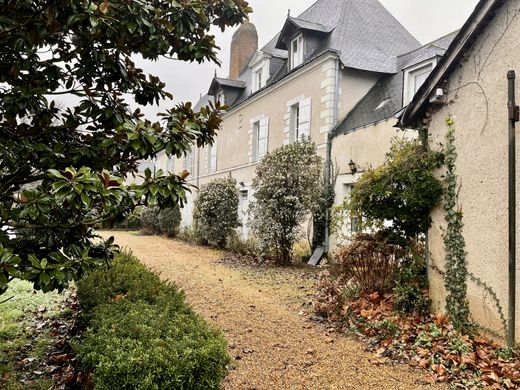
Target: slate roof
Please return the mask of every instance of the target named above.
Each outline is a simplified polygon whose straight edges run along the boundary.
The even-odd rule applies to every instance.
[[[206,94],[200,98],[198,102],[193,109],[194,112],[199,112],[201,108],[208,106],[211,103],[209,102],[214,103],[214,97]]]
[[[343,133],[387,119],[392,117],[398,113],[403,108],[404,76],[404,72],[400,71],[401,72],[383,77],[352,110],[346,117],[337,129],[336,133]],[[402,70],[426,60],[443,55],[459,31],[455,31],[421,47],[411,52],[398,56],[397,61]]]
[[[323,25],[331,31],[328,44],[328,48],[339,51],[344,66],[362,70],[385,73],[396,73],[399,69],[396,56],[420,47],[420,44],[378,0],[319,0],[297,18],[299,19]]]

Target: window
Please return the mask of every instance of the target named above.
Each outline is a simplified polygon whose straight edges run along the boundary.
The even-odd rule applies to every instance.
[[[208,160],[207,173],[212,173],[216,172],[217,168],[217,148],[216,141],[214,144],[208,147]]]
[[[260,68],[254,72],[254,79],[253,92],[255,92],[259,90],[264,86],[263,81],[263,68]]]
[[[307,98],[300,101],[290,106],[290,142],[293,143],[298,141],[302,139],[302,137],[310,138],[311,105],[311,99]]]
[[[190,173],[193,173],[193,164],[194,166],[193,155],[194,157],[193,151],[187,151],[184,160],[184,169]]]
[[[167,173],[173,173],[174,169],[174,164],[175,156],[169,156],[167,162]]]
[[[215,98],[216,102],[218,102],[222,105],[226,104],[225,103],[225,96],[223,91],[222,90],[218,92]]]
[[[404,94],[404,105],[408,105],[412,100],[416,93],[426,80],[432,71],[436,64],[436,61],[432,61],[425,64],[423,63],[405,71]]]
[[[256,162],[260,160],[264,157],[268,150],[268,132],[269,118],[262,118],[261,120],[257,121],[252,124],[253,132],[253,162]]]
[[[267,82],[270,76],[269,72],[270,68],[270,62],[269,58],[265,57],[256,60],[252,67],[252,71],[253,77],[252,85],[253,93],[261,89],[267,85]]]
[[[303,35],[299,35],[299,36],[292,40],[290,46],[290,69],[293,69],[303,63]]]

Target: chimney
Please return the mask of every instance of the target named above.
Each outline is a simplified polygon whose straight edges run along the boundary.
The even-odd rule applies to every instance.
[[[231,45],[230,70],[229,79],[236,80],[245,68],[258,49],[258,36],[256,28],[253,24],[248,21],[245,21],[234,34],[232,38]]]

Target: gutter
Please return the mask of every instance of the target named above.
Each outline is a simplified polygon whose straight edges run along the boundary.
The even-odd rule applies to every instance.
[[[326,147],[326,156],[324,178],[324,183],[327,202],[325,213],[325,222],[324,243],[325,253],[329,254],[330,246],[330,236],[329,225],[331,216],[330,215],[330,208],[328,202],[328,197],[331,185],[332,167],[332,153],[333,139],[337,136],[336,131],[339,126],[339,98],[341,65],[339,52],[336,59],[335,97],[334,114],[334,120],[332,129],[328,132]]]

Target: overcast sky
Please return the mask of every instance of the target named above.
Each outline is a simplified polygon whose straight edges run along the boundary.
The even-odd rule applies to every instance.
[[[423,44],[427,43],[458,29],[462,26],[476,6],[479,0],[380,0],[383,5]],[[150,116],[171,106],[176,102],[183,101],[192,101],[196,103],[201,93],[206,94],[216,69],[220,77],[228,77],[229,61],[229,48],[232,35],[236,28],[228,30],[224,33],[216,32],[217,44],[221,47],[220,58],[223,65],[219,68],[216,64],[208,63],[200,65],[196,64],[188,64],[176,61],[164,60],[154,63],[139,63],[145,70],[158,76],[167,84],[167,88],[174,96],[174,101],[162,104],[160,108],[156,107],[147,107],[144,111]],[[258,31],[260,48],[276,35],[283,26],[289,8],[292,16],[297,16],[316,1],[314,0],[249,0],[254,12],[249,18],[256,26]]]

